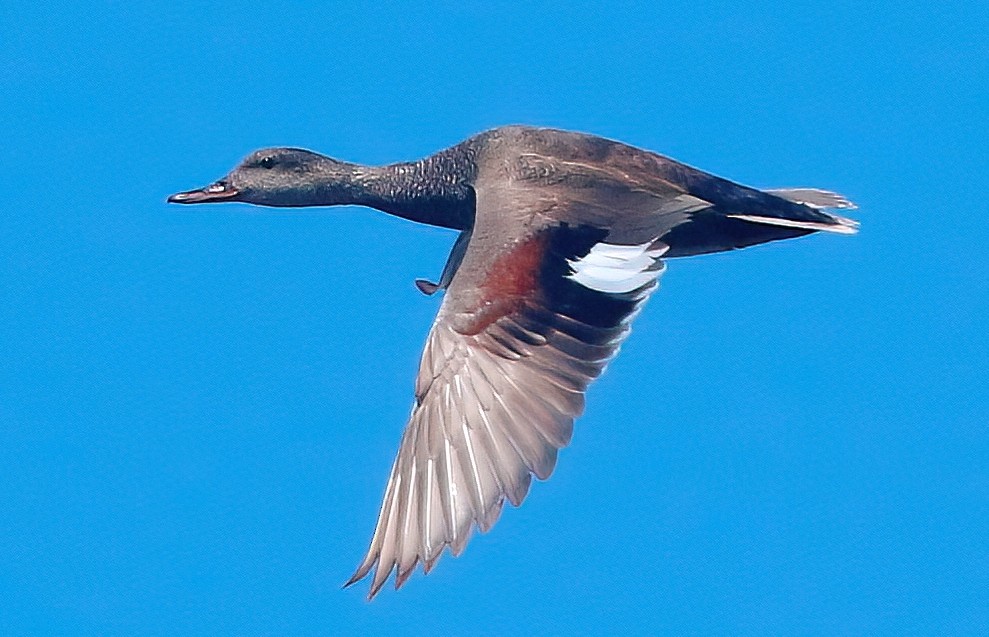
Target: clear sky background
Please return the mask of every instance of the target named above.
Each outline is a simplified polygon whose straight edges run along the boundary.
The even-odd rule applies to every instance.
[[[987,118],[989,111],[989,13],[982,2],[828,2],[552,3],[401,4],[311,3],[13,3],[0,11],[0,634],[196,635],[689,633],[704,634],[989,634],[989,324]],[[816,236],[727,254],[674,261],[618,359],[590,390],[588,408],[554,475],[457,559],[443,558],[434,572],[366,604],[366,584],[340,590],[365,549],[409,406],[419,351],[440,300],[420,295],[412,279],[438,277],[454,236],[358,208],[276,212],[237,205],[186,208],[164,204],[168,193],[207,184],[257,146],[299,145],[352,161],[379,163],[423,157],[488,127],[527,122],[592,132],[649,148],[749,185],[835,188],[857,201],[863,231],[856,237]]]

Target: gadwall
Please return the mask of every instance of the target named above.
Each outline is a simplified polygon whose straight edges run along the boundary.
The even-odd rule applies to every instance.
[[[438,282],[415,281],[424,294],[447,290],[426,342],[415,385],[414,406],[390,474],[370,548],[347,586],[375,571],[367,598],[373,598],[393,571],[398,589],[421,561],[427,574],[447,546],[455,557],[463,551],[474,526],[487,532],[499,517],[505,498],[518,507],[528,492],[532,475],[544,480],[552,473],[559,449],[569,444],[574,419],[583,412],[585,388],[601,373],[630,331],[629,324],[656,286],[668,258],[723,251],[817,232],[854,233],[858,223],[825,210],[855,208],[851,202],[836,193],[808,188],[760,190],[739,185],[662,156],[615,141],[580,133],[511,125],[487,131],[420,161],[371,167],[342,162],[299,148],[272,148],[254,152],[225,177],[204,188],[171,195],[167,201],[184,204],[238,202],[283,207],[359,204],[418,222],[460,231]]]

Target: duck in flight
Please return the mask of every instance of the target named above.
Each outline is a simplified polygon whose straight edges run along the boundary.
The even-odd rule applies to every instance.
[[[375,167],[346,163],[299,148],[272,148],[254,152],[225,177],[204,188],[173,194],[167,201],[184,204],[238,202],[281,207],[363,205],[421,223],[454,229],[460,232],[438,281],[416,280],[423,293],[446,292],[426,342],[416,380],[414,406],[393,465],[368,553],[347,586],[374,572],[368,597],[373,599],[393,571],[398,589],[420,563],[428,574],[447,546],[454,556],[461,554],[475,526],[485,533],[496,522],[506,499],[518,507],[528,492],[533,474],[543,480],[552,473],[559,450],[570,442],[574,419],[583,412],[585,390],[616,354],[642,304],[656,288],[667,259],[723,251],[819,232],[854,234],[858,224],[831,211],[855,206],[837,193],[808,188],[759,190],[734,183],[651,152],[589,134],[513,125],[484,132],[420,161]]]

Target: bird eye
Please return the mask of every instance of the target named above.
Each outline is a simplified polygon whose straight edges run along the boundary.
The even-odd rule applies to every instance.
[[[266,156],[260,160],[260,166],[266,169],[270,169],[274,166],[275,162],[274,158],[270,156]]]

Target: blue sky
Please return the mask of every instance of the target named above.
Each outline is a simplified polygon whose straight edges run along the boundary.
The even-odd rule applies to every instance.
[[[4,193],[0,233],[0,634],[551,634],[580,633],[817,634],[972,634],[989,632],[989,399],[987,142],[989,19],[982,3],[800,3],[572,4],[399,5],[232,3],[108,3],[103,7],[13,2],[0,7],[0,120]],[[364,586],[339,590],[364,551],[409,405],[419,351],[440,299],[422,297],[412,280],[439,276],[453,235],[357,208],[279,212],[232,205],[189,209],[164,204],[166,194],[215,180],[254,147],[300,145],[351,161],[380,163],[424,156],[485,128],[507,123],[550,125],[618,138],[750,185],[831,187],[857,200],[863,231],[856,237],[817,236],[728,254],[674,261],[619,357],[589,393],[589,407],[553,476],[464,553],[367,605]]]

